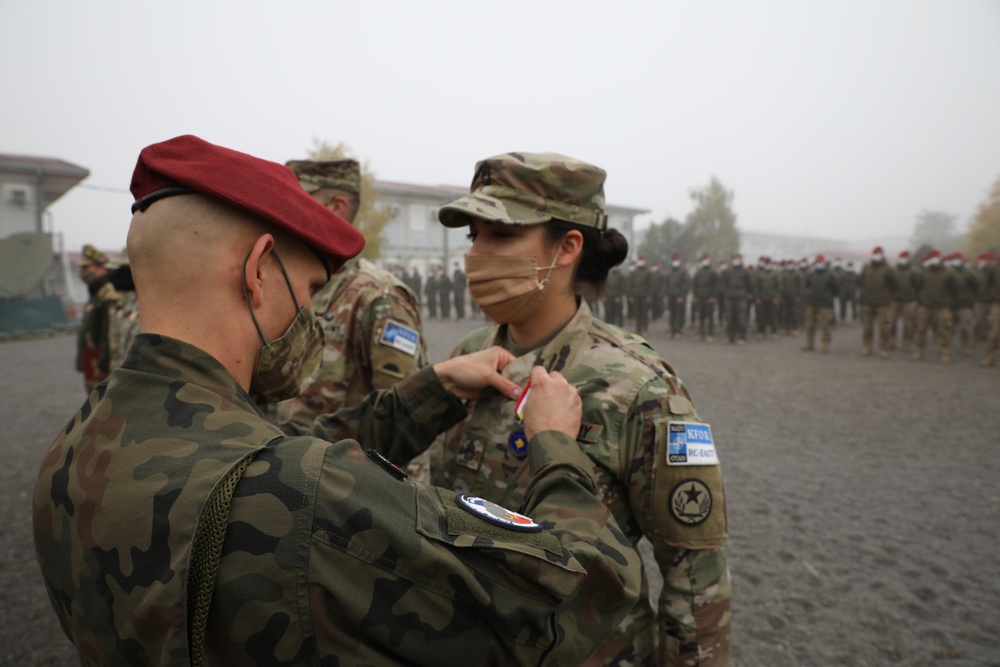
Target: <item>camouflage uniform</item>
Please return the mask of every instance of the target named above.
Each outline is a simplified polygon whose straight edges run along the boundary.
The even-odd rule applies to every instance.
[[[629,314],[635,321],[636,333],[643,337],[647,332],[650,307],[652,284],[653,277],[644,263],[639,265],[630,273],[628,281],[629,305]]]
[[[904,350],[913,346],[917,317],[916,286],[917,270],[913,268],[909,261],[901,261],[896,267],[898,283],[893,302],[890,327],[891,347],[896,348],[897,322],[902,321],[901,333],[901,345]]]
[[[592,491],[595,481],[590,461],[568,437],[548,430],[530,441],[528,488],[521,509],[546,527],[539,532],[520,532],[462,510],[454,493],[402,481],[397,469],[351,440],[329,442],[313,437],[289,437],[265,420],[254,403],[219,362],[193,346],[164,336],[139,334],[124,364],[93,392],[45,454],[34,493],[33,514],[36,553],[52,604],[83,665],[187,665],[192,655],[192,619],[207,610],[204,665],[460,665],[515,664],[578,665],[628,612],[640,585],[640,560]],[[430,368],[389,390],[370,396],[362,406],[325,422],[323,433],[377,444],[388,457],[405,457],[466,415],[462,403],[446,392]],[[210,515],[222,521],[217,575],[202,576],[193,544],[207,534]],[[219,489],[235,485],[230,507],[218,508]],[[196,608],[191,597],[210,590],[210,606]]]
[[[268,408],[276,423],[293,422],[308,427],[319,415],[334,412],[344,407],[356,405],[373,390],[387,388],[426,365],[426,344],[423,337],[418,301],[412,290],[394,275],[364,259],[357,258],[344,265],[313,298],[313,309],[323,320],[325,334],[323,360],[315,381],[297,397]],[[334,193],[348,193],[360,197],[360,166],[355,160],[345,159],[325,162],[291,161],[287,164],[296,174],[303,188],[319,201]]]
[[[780,293],[780,279],[778,274],[773,271],[769,261],[765,260],[760,264],[760,268],[755,277],[755,290],[757,314],[757,333],[759,338],[767,337],[769,330],[773,337],[777,338],[777,315],[776,311]]]
[[[973,332],[975,320],[974,308],[980,289],[980,282],[977,275],[971,270],[966,268],[963,262],[959,260],[954,269],[958,284],[953,312],[957,335],[963,355],[970,355],[974,336]]]
[[[754,296],[752,277],[745,267],[733,265],[721,274],[720,284],[725,301],[725,318],[727,339],[730,344],[738,340],[741,344],[746,341],[747,325],[747,305]]]
[[[881,356],[887,357],[890,349],[890,321],[893,296],[898,288],[898,280],[895,270],[884,261],[872,261],[863,266],[860,278],[860,298],[861,302],[863,355],[868,356],[872,354],[874,331],[877,322],[878,334],[878,342]]]
[[[618,326],[624,327],[624,317],[623,298],[625,295],[625,288],[626,278],[617,266],[609,272],[605,287],[605,318],[608,323]]]
[[[307,428],[319,415],[356,405],[374,389],[386,389],[427,364],[426,342],[421,332],[421,320],[416,297],[408,287],[390,274],[364,259],[351,261],[333,277],[313,299],[314,311],[324,319],[325,340],[322,366],[313,384],[297,397],[276,405],[273,415],[275,423],[295,422]]]
[[[725,498],[719,465],[689,466],[668,465],[668,431],[672,424],[698,421],[687,392],[670,367],[642,339],[594,318],[584,302],[573,319],[546,344],[516,359],[503,373],[522,385],[535,363],[560,372],[578,389],[583,400],[583,425],[577,441],[592,460],[599,494],[633,544],[645,535],[651,542],[665,585],[657,605],[651,608],[646,591],[628,619],[586,665],[727,665],[730,651],[730,584],[725,545],[727,533]],[[525,499],[529,471],[522,454],[512,452],[524,433],[509,403],[498,397],[468,403],[469,419],[453,428],[431,448],[431,482],[516,507]],[[493,326],[470,334],[457,346],[455,356],[507,342],[506,327]],[[704,505],[689,507],[685,503],[697,496]]]
[[[92,391],[112,368],[110,342],[112,314],[119,296],[112,283],[112,274],[106,274],[88,283],[89,301],[85,304],[78,335],[77,344],[76,370],[83,373],[86,391]],[[87,245],[83,250],[80,267],[103,266],[108,264],[109,258],[93,246]]]
[[[719,275],[708,263],[697,269],[693,278],[692,296],[693,294],[693,309],[697,312],[698,328],[697,340],[703,340],[712,341],[714,334],[714,310],[719,288]]]
[[[670,320],[669,329],[671,339],[682,336],[685,323],[688,294],[691,289],[691,276],[683,266],[672,266],[667,274],[667,288],[668,308]]]
[[[821,332],[821,352],[828,353],[832,339],[831,327],[833,319],[834,299],[838,293],[838,285],[836,277],[828,269],[814,269],[805,277],[806,329],[806,338],[803,350],[808,351],[813,350],[817,326]]]
[[[959,283],[953,272],[944,266],[939,265],[926,267],[918,277],[917,283],[919,303],[916,337],[916,349],[912,360],[919,361],[923,359],[927,336],[927,331],[930,327],[937,338],[942,350],[942,362],[950,364],[952,355],[953,316],[952,311]]]
[[[800,326],[799,309],[804,291],[804,278],[794,263],[789,262],[782,271],[780,282],[780,319],[786,335],[797,335]]]

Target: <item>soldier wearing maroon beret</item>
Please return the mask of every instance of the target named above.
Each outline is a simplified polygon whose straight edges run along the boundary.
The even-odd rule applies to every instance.
[[[41,465],[33,500],[34,547],[51,603],[84,665],[289,665],[578,664],[612,631],[638,599],[640,560],[594,492],[594,469],[574,439],[580,428],[581,397],[559,374],[535,369],[524,425],[533,448],[529,499],[516,512],[478,498],[413,483],[388,458],[406,459],[466,415],[463,401],[492,391],[515,399],[519,387],[499,374],[513,357],[499,348],[432,366],[324,422],[331,439],[287,435],[263,418],[259,404],[293,396],[309,381],[322,353],[322,329],[309,300],[364,243],[353,226],[306,194],[289,168],[184,135],[142,150],[131,182],[135,201],[127,248],[141,311],[141,328],[124,363],[96,388],[51,445]]]

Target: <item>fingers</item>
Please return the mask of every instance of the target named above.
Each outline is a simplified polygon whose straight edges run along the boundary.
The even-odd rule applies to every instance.
[[[535,433],[546,430],[555,430],[560,431],[571,437],[575,438],[579,432],[582,410],[582,403],[578,391],[557,370],[549,374],[542,366],[535,366],[531,372],[531,394],[525,406],[525,433],[530,439]]]

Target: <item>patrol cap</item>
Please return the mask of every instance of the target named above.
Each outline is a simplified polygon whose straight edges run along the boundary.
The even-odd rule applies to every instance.
[[[311,248],[327,265],[328,271],[335,271],[347,260],[357,255],[364,247],[364,237],[351,224],[317,202],[303,190],[293,172],[283,165],[209,143],[193,135],[184,135],[145,147],[141,152],[133,173],[130,189],[136,200],[132,206],[132,213],[146,210],[152,203],[162,198],[182,194],[202,194],[224,202],[245,211],[289,233]]]
[[[576,159],[555,153],[541,153],[513,152],[487,158],[477,163],[470,190],[470,194],[441,208],[439,212],[439,221],[447,227],[462,227],[468,225],[471,217],[504,224],[523,225],[536,225],[556,219],[604,230],[607,226],[603,186],[606,176],[605,170]]]
[[[83,248],[81,258],[78,265],[81,267],[96,265],[106,265],[109,261],[109,257],[93,245],[87,244]]]
[[[310,194],[322,189],[333,189],[360,195],[361,179],[360,165],[355,159],[341,159],[325,161],[297,160],[290,160],[285,163],[296,175],[303,189]]]

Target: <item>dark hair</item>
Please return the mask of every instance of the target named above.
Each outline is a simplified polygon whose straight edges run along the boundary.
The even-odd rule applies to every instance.
[[[556,244],[571,230],[579,231],[583,237],[583,247],[574,277],[574,283],[577,287],[582,283],[589,286],[599,294],[603,292],[604,283],[610,270],[624,261],[628,253],[628,242],[622,234],[614,229],[601,230],[588,226],[554,219],[544,225],[546,240],[551,244]]]

